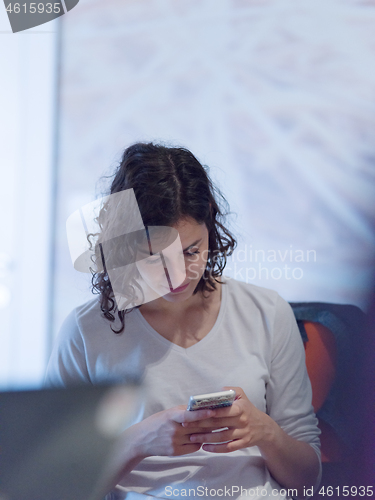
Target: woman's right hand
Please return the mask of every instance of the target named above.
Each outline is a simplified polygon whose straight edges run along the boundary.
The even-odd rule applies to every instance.
[[[108,483],[108,491],[112,489],[120,479],[131,471],[145,458],[152,456],[176,456],[192,453],[201,449],[201,443],[193,443],[189,440],[191,435],[200,431],[201,427],[183,427],[181,423],[196,422],[215,416],[215,410],[207,410],[187,411],[186,406],[182,405],[156,413],[138,423],[131,426],[124,431],[120,437],[113,454],[109,466],[112,476]]]
[[[183,427],[181,423],[194,422],[206,419],[215,416],[214,410],[209,410],[187,411],[186,406],[182,405],[156,413],[129,428],[129,436],[133,443],[138,455],[144,458],[151,456],[177,456],[192,453],[201,449],[201,443],[191,443],[190,436],[196,431],[194,427]]]

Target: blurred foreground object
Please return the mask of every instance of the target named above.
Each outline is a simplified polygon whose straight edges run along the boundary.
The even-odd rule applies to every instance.
[[[140,401],[138,381],[132,381],[123,385],[80,386],[63,389],[53,389],[0,392],[0,467],[1,471],[0,490],[0,500],[75,500],[79,499],[96,500],[103,498],[106,492],[106,482],[112,471],[107,468],[116,439],[129,423],[135,412]]]

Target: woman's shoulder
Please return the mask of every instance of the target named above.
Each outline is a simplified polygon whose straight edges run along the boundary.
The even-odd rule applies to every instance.
[[[228,277],[224,277],[223,280],[224,286],[227,287],[228,293],[232,296],[237,299],[243,299],[247,300],[250,298],[260,303],[263,303],[271,305],[276,303],[280,299],[282,300],[278,293],[274,290],[241,281],[236,280]]]
[[[92,338],[96,333],[101,335],[104,331],[108,330],[111,333],[111,325],[115,330],[121,325],[117,312],[111,312],[115,318],[113,322],[104,317],[100,304],[100,297],[94,297],[94,298],[74,308],[68,316],[75,321],[76,325],[82,336],[85,336],[88,332]]]
[[[62,339],[72,341],[76,340],[79,338],[83,339],[88,336],[93,339],[97,335],[102,335],[104,331],[109,330],[111,333],[110,325],[114,325],[115,328],[119,322],[116,314],[114,314],[115,318],[115,322],[111,322],[103,316],[101,309],[99,297],[94,297],[94,298],[74,308],[66,317],[61,325],[58,337],[61,341]]]
[[[94,298],[76,307],[70,311],[62,322],[58,332],[57,340],[74,340],[81,336],[82,324],[88,326],[97,324],[98,318],[100,315],[100,304],[97,298]]]
[[[118,326],[118,318],[112,323],[102,315],[99,297],[96,297],[74,308],[67,316],[60,327],[59,332],[55,340],[46,374],[46,383],[53,385],[65,385],[70,382],[74,382],[81,381],[85,382],[90,381],[89,368],[93,364],[105,345],[109,351],[118,349],[115,339],[118,339],[111,329],[111,325]]]
[[[59,386],[64,386],[70,383],[83,382],[88,382],[90,379],[86,364],[86,353],[84,336],[82,334],[82,321],[94,324],[95,318],[100,314],[100,305],[96,297],[91,300],[73,309],[67,316],[60,327],[59,332],[55,340],[46,372],[45,381],[46,385]]]
[[[299,352],[302,345],[301,338],[293,311],[289,303],[280,296],[276,291],[255,285],[242,282],[233,279],[229,279],[226,286],[229,303],[228,311],[231,321],[243,322],[241,324],[248,324],[252,329],[253,335],[258,335],[264,339],[269,341],[270,351],[273,356],[284,350],[286,346],[292,346]]]
[[[97,324],[98,320],[101,316],[101,312],[100,303],[99,297],[94,297],[94,298],[74,308],[71,314],[75,316],[78,325],[88,322],[91,324]]]
[[[246,313],[250,313],[256,310],[260,312],[270,320],[274,318],[287,317],[294,321],[294,315],[288,302],[281,297],[277,291],[256,285],[225,277],[223,287],[227,287],[227,293],[231,300],[238,308]]]

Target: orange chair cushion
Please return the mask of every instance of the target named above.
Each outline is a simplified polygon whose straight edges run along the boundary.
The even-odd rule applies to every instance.
[[[305,321],[304,324],[308,339],[305,343],[305,351],[307,371],[311,382],[313,393],[313,398],[312,403],[316,413],[322,406],[327,397],[333,383],[335,377],[337,360],[337,353],[335,339],[333,334],[330,330],[319,323],[309,322]]]
[[[329,393],[335,378],[337,362],[337,352],[335,339],[333,334],[330,330],[319,323],[305,321],[304,325],[309,340],[304,344],[307,370],[312,386],[312,402],[315,412],[321,408]],[[320,437],[321,441],[322,462],[333,462],[341,459],[343,451],[343,445],[332,427],[323,420],[319,420],[319,427],[322,433]]]

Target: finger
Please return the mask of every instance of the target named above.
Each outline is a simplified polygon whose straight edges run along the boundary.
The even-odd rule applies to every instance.
[[[235,403],[230,407],[220,408],[213,410],[215,413],[211,418],[205,418],[199,419],[200,421],[198,425],[208,427],[210,426],[218,428],[218,420],[222,420],[224,418],[234,418],[238,417],[243,413],[243,409],[241,405]],[[196,425],[190,421],[184,421],[183,424],[184,427],[192,427]],[[195,412],[187,412],[190,413],[197,413]],[[199,411],[204,411],[203,409]]]
[[[238,450],[244,447],[244,443],[240,438],[239,440],[229,441],[231,442],[220,444],[204,444],[202,447],[203,450],[208,452],[217,453],[230,453],[230,452]]]
[[[228,407],[218,408],[215,411],[215,418],[228,417],[234,417],[238,416],[243,412],[242,403],[237,402],[235,401],[232,405]]]
[[[237,386],[225,386],[220,390],[225,391],[229,390],[233,390],[237,393],[236,394],[244,393],[243,389],[241,387]]]
[[[240,430],[236,429],[230,429],[217,432],[208,433],[194,434],[190,435],[190,441],[194,443],[218,443],[226,441],[231,441],[242,438],[244,434]]]
[[[201,444],[196,444],[188,443],[190,444],[185,444],[181,446],[181,455],[184,454],[195,453],[193,452],[199,451],[200,447],[201,449]]]
[[[248,399],[244,391],[241,387],[227,386],[225,387],[223,387],[222,390],[230,390],[230,389],[234,390],[236,394],[235,398],[235,402],[236,401],[243,399]]]
[[[174,443],[178,446],[181,446],[190,445],[194,443],[190,440],[191,434],[182,434],[181,431],[182,429],[180,425],[180,431],[175,435],[174,439]],[[199,443],[199,448],[200,446],[200,442],[198,441],[197,440],[194,444],[196,447]],[[178,425],[180,424],[175,424]]]
[[[244,392],[242,388],[235,386],[225,386],[220,389],[223,391],[234,390],[236,394],[236,395],[235,399],[239,399],[237,398],[242,394],[244,394]]]
[[[198,421],[212,417],[216,414],[214,410],[198,410],[194,411],[182,410],[176,409],[172,417],[173,420],[178,423],[183,423],[194,422]]]
[[[199,425],[195,424],[187,423],[183,423],[183,427],[189,430],[190,434],[193,432],[189,429],[201,429],[208,430],[220,429],[225,427],[232,428],[240,428],[244,425],[240,423],[239,417],[226,417],[222,418],[216,418],[206,419],[199,422]]]
[[[221,427],[216,426],[210,427],[199,427],[195,426],[191,427],[184,427],[188,424],[182,424],[182,435],[187,435],[198,434],[203,432],[208,433],[208,432],[217,431],[217,430],[223,428]]]

